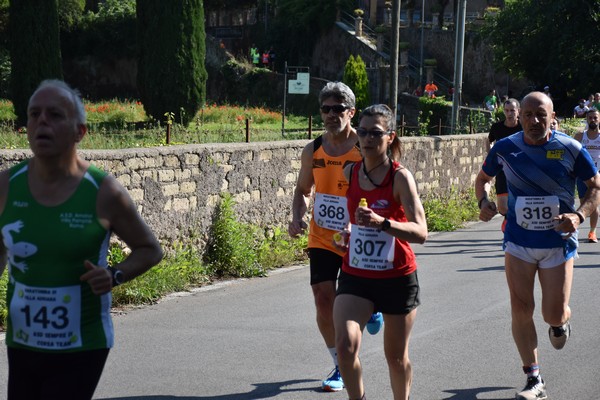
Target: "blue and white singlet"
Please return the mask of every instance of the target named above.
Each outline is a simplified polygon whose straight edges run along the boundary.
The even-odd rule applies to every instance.
[[[553,131],[548,142],[541,145],[530,145],[524,142],[524,133],[521,131],[497,142],[490,150],[482,168],[484,172],[490,176],[495,176],[501,169],[505,173],[508,186],[508,210],[504,241],[509,241],[524,247],[535,248],[566,248],[569,244],[553,229],[559,222],[553,219],[561,213],[575,212],[574,202],[575,180],[579,178],[585,181],[596,175],[597,169],[589,154],[580,143],[564,133]]]

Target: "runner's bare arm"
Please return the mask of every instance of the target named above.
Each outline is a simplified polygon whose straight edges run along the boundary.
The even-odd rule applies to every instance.
[[[489,221],[498,213],[497,208],[495,203],[489,200],[489,194],[493,178],[481,170],[480,171],[476,178],[475,185],[475,192],[479,207],[480,207],[480,214],[479,218],[483,221]]]
[[[98,195],[97,210],[100,222],[108,229],[112,231],[132,250],[127,258],[113,267],[122,271],[124,281],[128,281],[145,272],[153,266],[159,263],[163,255],[162,249],[153,233],[137,211],[136,207],[125,188],[114,178],[114,177],[109,175],[103,181]],[[80,279],[89,282],[95,294],[100,294],[106,292],[112,287],[112,275],[105,268],[97,268],[90,263],[86,263],[87,272]]]
[[[303,150],[301,156],[301,165],[296,186],[294,192],[292,206],[292,220],[289,225],[288,230],[289,235],[294,237],[302,234],[307,227],[304,217],[307,211],[314,183],[312,170],[313,144],[311,141]]]

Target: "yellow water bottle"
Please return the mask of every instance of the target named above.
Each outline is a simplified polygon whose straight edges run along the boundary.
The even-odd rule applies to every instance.
[[[366,198],[361,198],[360,202],[359,203],[359,207],[367,207],[368,205]]]

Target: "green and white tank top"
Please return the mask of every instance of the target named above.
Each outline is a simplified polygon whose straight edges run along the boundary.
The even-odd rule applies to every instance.
[[[75,192],[62,204],[50,207],[39,204],[30,193],[28,182],[28,159],[10,169],[9,188],[5,208],[0,217],[0,230],[4,244],[7,249],[9,277],[7,292],[8,315],[6,341],[7,346],[47,352],[72,352],[113,347],[113,329],[110,312],[112,298],[110,293],[99,296],[92,293],[88,283],[80,281],[80,276],[85,273],[84,261],[89,260],[94,264],[106,267],[110,233],[99,222],[96,212],[97,192],[106,173],[93,166],[89,167]]]

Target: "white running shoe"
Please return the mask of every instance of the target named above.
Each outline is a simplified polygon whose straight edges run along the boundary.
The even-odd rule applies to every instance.
[[[550,326],[549,331],[549,338],[552,345],[555,349],[559,350],[563,348],[568,340],[571,333],[571,327],[569,321],[562,326],[556,327]]]

